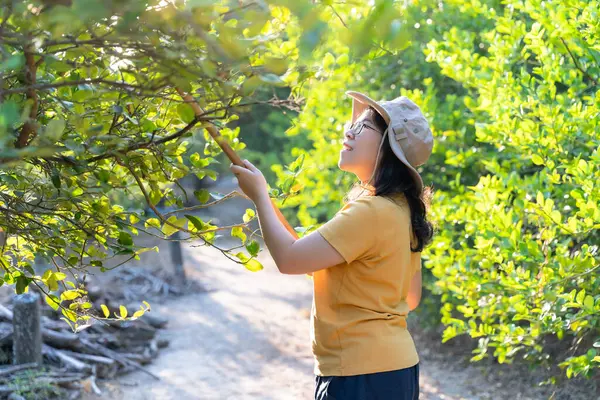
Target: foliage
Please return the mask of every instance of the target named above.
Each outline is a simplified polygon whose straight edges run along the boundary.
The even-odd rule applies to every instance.
[[[60,310],[68,321],[81,323],[90,318],[88,300],[81,284],[87,271],[112,269],[150,249],[135,244],[140,231],[165,240],[178,230],[186,233],[182,240],[198,240],[212,246],[217,232],[223,229],[246,230],[249,217],[234,227],[217,227],[182,209],[187,195],[176,181],[189,174],[215,179],[214,158],[222,152],[202,128],[212,122],[236,151],[244,148],[232,123],[255,103],[298,109],[297,99],[259,100],[254,94],[258,87],[299,86],[311,73],[300,61],[301,54],[307,59],[326,23],[315,17],[309,1],[278,1],[241,5],[236,1],[135,1],[66,0],[62,1],[4,1],[1,10],[0,121],[0,262],[5,273],[0,283],[15,285],[18,294],[35,285],[47,294],[47,303]],[[262,267],[254,258],[258,252],[256,241],[247,241],[250,256],[235,249],[219,248],[226,256],[256,271]],[[196,194],[202,208],[226,200],[200,189]],[[180,91],[190,93],[204,112],[198,116],[182,99]],[[188,150],[198,144],[199,137],[206,147],[200,152]],[[138,205],[143,201],[153,212],[147,214]],[[157,209],[159,201],[172,211],[167,212]],[[122,309],[117,318],[127,318],[128,312]],[[123,199],[135,208],[124,208]],[[245,245],[246,235],[237,235]],[[42,264],[53,266],[39,271]]]
[[[304,173],[296,179],[307,189],[287,202],[298,209],[299,218],[306,227],[321,222],[338,209],[344,193],[340,188],[349,188],[354,179],[335,169],[341,144],[343,123],[350,117],[351,102],[343,93],[348,89],[364,91],[376,99],[407,95],[420,105],[432,123],[436,142],[431,160],[422,170],[425,180],[436,188],[431,214],[438,227],[435,242],[425,251],[426,288],[441,299],[441,321],[445,326],[444,341],[465,333],[478,341],[473,361],[491,355],[501,362],[512,362],[516,357],[547,366],[558,363],[568,376],[597,374],[600,358],[595,347],[600,346],[600,280],[599,276],[600,210],[600,154],[599,119],[600,2],[583,0],[559,1],[515,0],[494,1],[472,0],[449,0],[393,3],[393,21],[401,41],[383,38],[368,52],[360,52],[343,41],[344,36],[359,34],[366,21],[391,3],[377,2],[375,7],[337,4],[322,12],[331,12],[331,29],[340,32],[320,48],[321,68],[305,89],[306,107],[289,133],[307,135],[312,143],[312,150],[293,149],[294,155],[305,154]],[[286,179],[282,168],[278,168],[280,179]],[[563,342],[556,353],[555,342]]]
[[[493,21],[492,29],[476,32],[451,28],[440,41],[433,40],[426,49],[429,59],[438,63],[446,75],[460,82],[469,91],[463,102],[473,114],[477,142],[493,146],[492,150],[476,155],[486,172],[475,186],[459,185],[437,210],[441,234],[430,255],[440,292],[447,296],[442,319],[447,326],[445,340],[463,332],[480,338],[476,359],[484,357],[490,349],[500,362],[509,361],[517,353],[534,360],[547,360],[548,354],[544,346],[550,334],[562,339],[567,335],[576,339],[572,351],[561,363],[568,377],[580,374],[588,376],[600,365],[600,359],[592,345],[600,333],[600,281],[598,277],[600,232],[600,139],[598,135],[600,106],[598,91],[600,44],[599,1],[552,2],[532,1],[504,1],[502,7],[491,11],[484,5],[470,9],[471,17]],[[466,2],[456,1],[450,7],[464,7]]]

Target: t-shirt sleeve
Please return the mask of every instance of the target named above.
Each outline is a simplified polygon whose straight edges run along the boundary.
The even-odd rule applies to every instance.
[[[348,263],[367,255],[373,250],[376,241],[375,234],[377,231],[377,224],[376,211],[372,202],[367,198],[362,198],[349,203],[329,221],[323,225],[317,230],[321,235],[344,259]]]

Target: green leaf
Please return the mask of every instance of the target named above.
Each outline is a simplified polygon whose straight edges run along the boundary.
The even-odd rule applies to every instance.
[[[344,66],[348,64],[349,60],[349,57],[347,53],[344,53],[339,56],[336,61],[340,66]]]
[[[82,296],[79,290],[69,290],[61,293],[61,300],[64,301],[69,301],[74,300]]]
[[[57,172],[51,175],[51,180],[55,188],[60,189],[61,185],[61,181],[60,177]]]
[[[194,112],[192,108],[189,104],[185,103],[182,103],[177,106],[177,110],[178,114],[183,122],[188,123],[192,122],[193,121],[195,117]]]
[[[577,294],[576,299],[576,301],[577,303],[582,305],[584,304],[583,301],[584,301],[586,292],[585,289],[583,289]]]
[[[128,314],[127,308],[125,306],[121,305],[120,306],[119,308],[120,312],[120,317],[122,318],[126,318]]]
[[[217,175],[216,171],[210,170],[204,170],[204,171],[208,177],[209,177],[214,181],[218,180],[217,179]]]
[[[209,165],[210,163],[209,159],[203,158],[201,158],[199,154],[196,152],[190,156],[190,161],[194,167],[201,168],[203,168]]]
[[[52,269],[47,269],[42,276],[42,280],[44,280],[44,281],[52,276],[53,273],[54,275],[54,271],[50,270]]]
[[[100,170],[95,173],[95,175],[98,180],[104,183],[108,183],[108,182],[110,178],[110,172],[106,170]]]
[[[49,121],[45,129],[44,138],[48,139],[49,143],[54,143],[60,139],[65,129],[66,123],[62,118],[53,119]]]
[[[131,224],[133,225],[137,224],[140,220],[140,218],[135,214],[131,214],[129,218]]]
[[[61,310],[62,314],[67,318],[65,319],[72,322],[76,322],[77,321],[77,317],[76,313],[70,310],[62,308],[64,309]]]
[[[231,236],[234,237],[238,238],[241,240],[242,244],[246,242],[247,235],[246,237],[246,235],[243,231],[242,227],[233,227],[231,231]]]
[[[594,308],[594,298],[590,295],[586,295],[583,303],[585,307],[591,310],[595,309]]]
[[[207,203],[210,199],[210,193],[209,191],[205,189],[200,189],[202,190],[198,190],[194,191],[194,195],[199,202],[203,204]]]
[[[149,195],[150,201],[153,206],[155,206],[159,203],[163,196],[163,194],[158,190],[152,190]]]
[[[25,63],[25,59],[23,54],[19,53],[18,54],[14,54],[9,57],[1,64],[0,65],[0,73],[3,73],[7,71],[20,69]]]
[[[22,294],[28,292],[28,285],[29,285],[31,281],[32,280],[22,275],[21,275],[17,277],[16,282],[16,293],[18,294]]]
[[[544,163],[544,161],[540,155],[534,154],[532,157],[532,162],[536,165],[543,165]]]
[[[36,273],[33,267],[28,263],[23,266],[32,276],[36,275]]]
[[[296,173],[300,171],[302,169],[304,162],[305,158],[305,154],[302,154],[292,163],[289,165],[289,169],[292,173]]]
[[[58,290],[58,285],[56,277],[56,275],[52,273],[52,274],[49,275],[47,279],[44,280],[44,281],[49,289],[50,291],[54,291]]]
[[[101,308],[105,318],[108,318],[110,316],[110,312],[108,308],[105,304],[101,304]]]
[[[243,217],[244,224],[245,223],[247,223],[252,220],[255,216],[255,211],[251,209],[247,209]]]
[[[260,246],[258,242],[254,240],[250,241],[251,242],[246,243],[246,248],[250,254],[251,256],[255,257],[258,255],[260,248]]]
[[[242,253],[239,253],[235,255],[237,256],[236,257],[241,260],[246,269],[250,271],[255,272],[262,270],[263,268],[262,264],[259,262],[254,258],[249,258],[246,254]]]
[[[542,193],[538,191],[536,197],[536,203],[539,205],[543,206],[544,204],[544,197],[543,193]]]
[[[204,222],[202,220],[195,216],[186,214],[185,216],[193,225],[197,231],[203,231],[205,226]]]
[[[136,250],[136,254],[142,254],[149,251],[153,251],[158,252],[158,247],[156,246],[149,248],[140,248]]]
[[[79,90],[72,94],[71,99],[76,102],[83,102],[93,96],[93,91],[89,90]]]
[[[57,281],[61,281],[65,279],[66,279],[67,275],[64,273],[60,272],[56,272],[52,275],[54,275],[54,277]]]
[[[147,119],[143,119],[141,122],[141,128],[146,132],[154,132],[157,128],[156,124],[152,121]]]
[[[60,303],[60,299],[56,296],[51,294],[46,296],[45,295],[45,300],[48,305],[55,311],[59,308]]]
[[[118,243],[124,246],[132,246],[133,244],[133,240],[130,234],[126,232],[121,231],[119,234]]]
[[[150,218],[145,221],[145,226],[146,228],[151,227],[160,228],[161,225],[159,219],[155,218]]]
[[[332,65],[335,64],[335,59],[334,57],[330,52],[326,53],[324,58],[323,59],[323,68],[327,69],[331,68]]]
[[[185,224],[187,223],[187,219],[183,218],[179,219],[174,215],[170,217],[165,222],[162,227],[162,231],[165,236],[168,237],[172,235],[179,230],[184,228]]]
[[[254,259],[250,259],[247,263],[244,264],[246,268],[247,269],[252,272],[257,272],[265,268],[263,266],[258,260]]]

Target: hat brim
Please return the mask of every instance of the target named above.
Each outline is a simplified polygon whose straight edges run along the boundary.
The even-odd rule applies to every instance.
[[[374,100],[362,93],[354,91],[347,91],[345,94],[353,98],[352,117],[352,124],[367,108],[373,107],[384,119],[389,128],[389,126],[391,119],[386,110]],[[422,178],[418,172],[408,161],[399,143],[393,139],[394,135],[388,131],[388,139],[392,150],[399,160],[408,167],[409,171],[413,177],[419,193],[422,191],[424,185]]]
[[[369,106],[374,108],[384,119],[389,126],[391,118],[385,109],[374,100],[363,94],[358,92],[352,91],[347,91],[345,94],[353,98],[352,124],[356,121],[356,120]]]

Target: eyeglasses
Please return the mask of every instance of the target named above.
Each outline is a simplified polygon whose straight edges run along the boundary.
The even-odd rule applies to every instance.
[[[344,127],[346,133],[351,133],[355,136],[357,136],[364,130],[362,129],[366,127],[373,130],[377,130],[376,128],[369,124],[364,121],[359,121],[353,124],[346,124]]]

